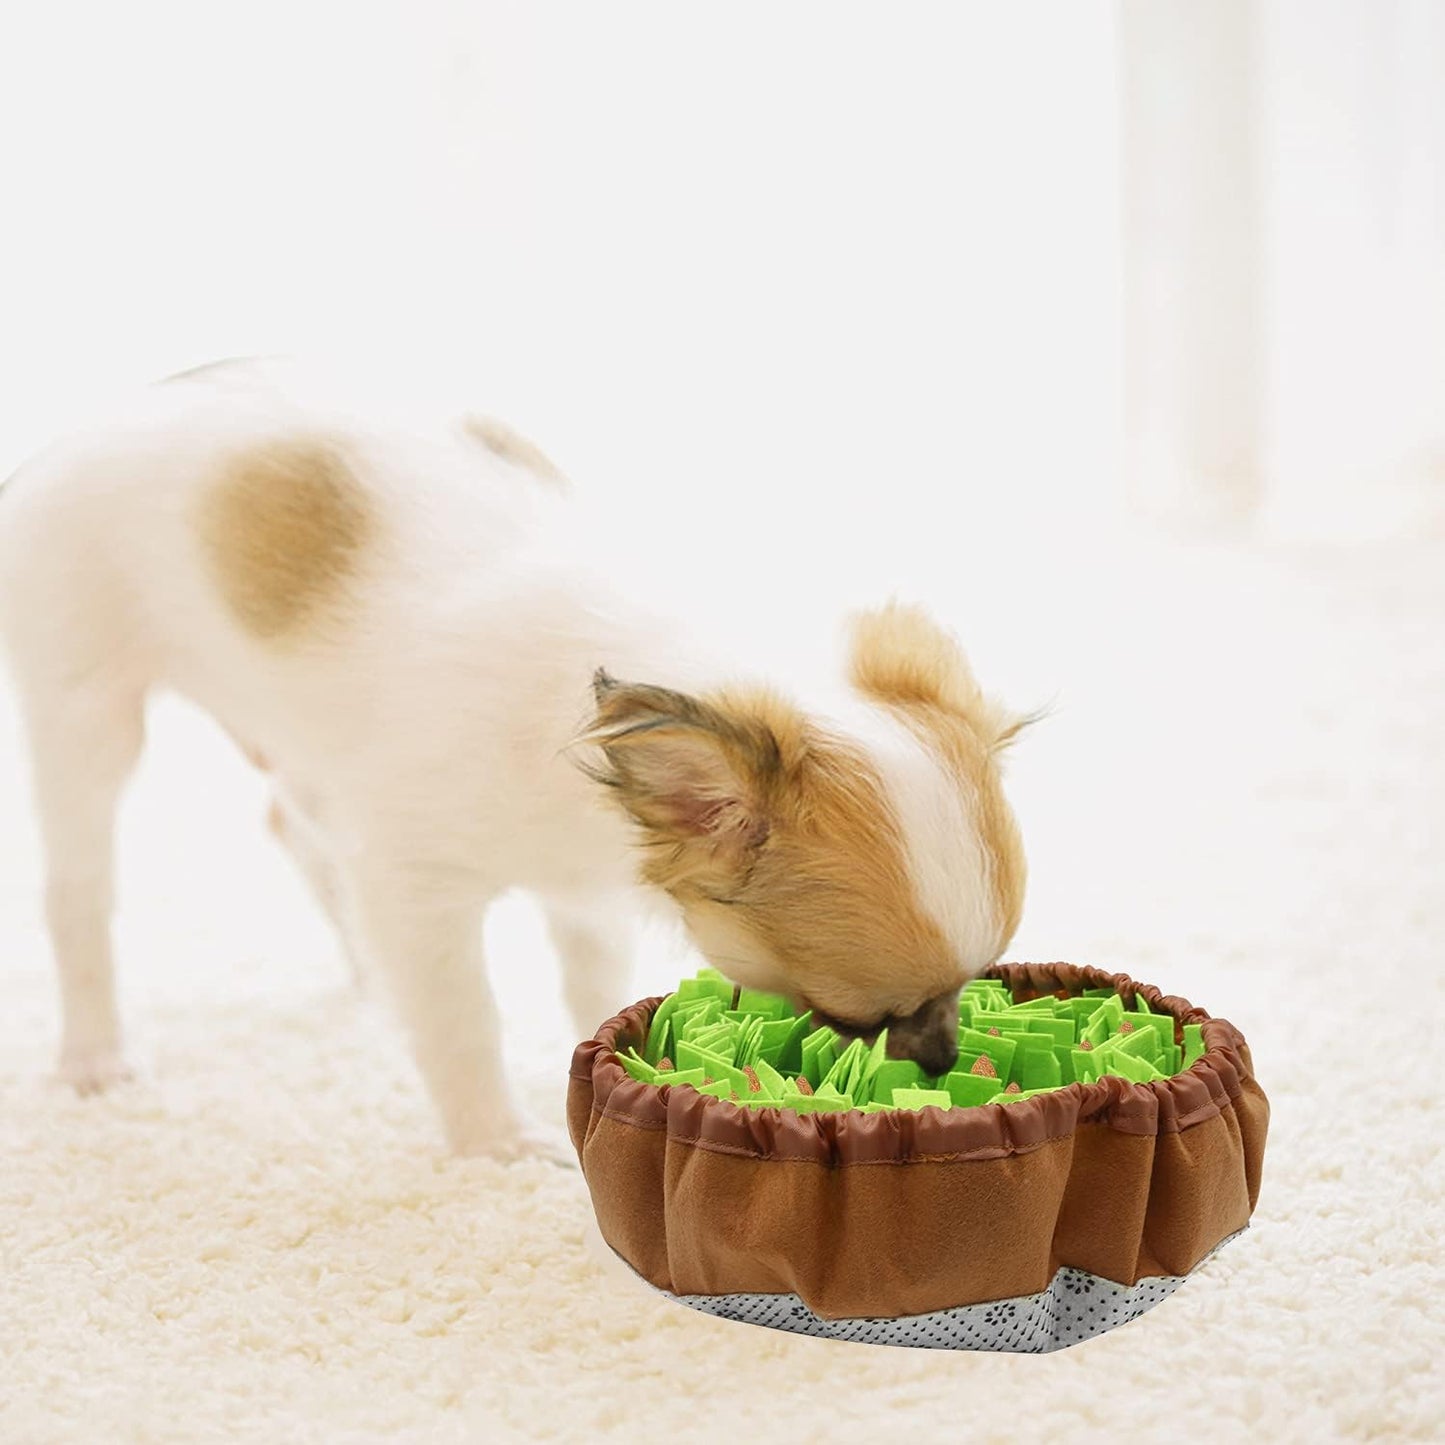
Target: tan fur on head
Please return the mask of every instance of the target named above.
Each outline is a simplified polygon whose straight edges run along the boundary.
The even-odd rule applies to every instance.
[[[196,526],[201,548],[222,597],[239,623],[255,637],[277,642],[303,632],[339,600],[374,529],[370,500],[339,451],[325,441],[307,438],[263,444],[234,457],[214,485],[203,494]]]
[[[983,694],[956,639],[920,609],[895,603],[854,619],[851,682],[866,696],[887,707],[926,746],[933,750],[953,773],[972,806],[989,863],[989,874],[1000,924],[1000,951],[1016,931],[1021,915],[1027,867],[1017,824],[1003,794],[997,757],[1036,717],[1015,715]]]
[[[596,681],[597,719],[583,741],[599,745],[607,762],[593,771],[643,830],[642,877],[672,893],[702,951],[735,979],[822,1006],[845,1026],[863,1033],[912,1016],[940,995],[955,995],[961,981],[957,962],[936,924],[920,908],[911,883],[903,840],[880,779],[864,752],[821,731],[777,695],[760,691],[719,693],[703,698],[613,680],[600,672]]]

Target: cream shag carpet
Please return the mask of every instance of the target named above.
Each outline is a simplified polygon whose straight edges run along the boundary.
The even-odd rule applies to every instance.
[[[351,996],[326,934],[259,829],[260,795],[207,725],[174,707],[157,710],[154,748],[123,817],[122,980],[143,1082],[87,1102],[44,1084],[57,1026],[36,903],[37,867],[11,708],[0,705],[0,1441],[58,1441],[932,1440],[1255,1439],[1445,1439],[1445,1266],[1442,1262],[1442,819],[1445,813],[1445,552],[1438,546],[1331,554],[1177,550],[1156,545],[1083,563],[982,614],[995,655],[1047,646],[1061,706],[1017,757],[1015,786],[1033,858],[1033,896],[1015,956],[1062,956],[1124,970],[1181,992],[1245,1029],[1275,1112],[1255,1228],[1150,1315],[1112,1334],[1050,1358],[967,1356],[834,1344],[728,1324],[672,1306],[609,1275],[585,1248],[589,1207],[580,1176],[538,1164],[507,1168],[440,1158],[433,1126],[395,1036],[377,1009]],[[490,929],[506,1005],[531,1042],[513,1044],[534,1110],[557,1121],[570,1038],[551,1002],[556,976],[535,919],[519,904],[503,907]],[[631,998],[692,966],[653,941]]]

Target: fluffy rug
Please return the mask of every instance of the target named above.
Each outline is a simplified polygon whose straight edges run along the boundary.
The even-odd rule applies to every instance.
[[[207,724],[174,706],[156,711],[154,747],[124,812],[120,931],[124,1004],[143,1079],[100,1100],[79,1101],[45,1082],[57,1025],[35,898],[38,870],[12,710],[0,705],[0,1439],[6,1441],[781,1440],[1133,1438],[1439,1439],[1445,1417],[1440,1056],[1445,700],[1445,554],[1438,545],[1335,555],[1171,549],[1153,544],[1052,575],[1005,611],[952,611],[967,636],[973,614],[994,653],[1033,650],[1060,688],[1058,713],[1018,753],[1015,788],[1032,854],[1031,909],[1013,955],[1065,957],[1123,970],[1180,992],[1245,1029],[1275,1113],[1255,1227],[1144,1319],[1073,1350],[1042,1358],[931,1353],[794,1338],[690,1313],[617,1279],[587,1246],[590,1209],[580,1176],[538,1163],[507,1168],[445,1159],[404,1053],[380,1009],[351,994],[328,937],[259,827],[260,794]],[[525,902],[501,907],[489,935],[530,1109],[558,1122],[568,1051],[550,956]],[[693,964],[652,940],[630,998]]]

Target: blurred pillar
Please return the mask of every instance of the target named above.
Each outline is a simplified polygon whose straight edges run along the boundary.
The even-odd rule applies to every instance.
[[[1247,0],[1120,0],[1123,171],[1124,345],[1127,489],[1132,504],[1178,524],[1227,527],[1250,515],[1261,491],[1262,379],[1261,233],[1256,131],[1254,6]]]
[[[1354,540],[1445,528],[1445,3],[1425,0],[1119,0],[1124,276],[1124,369],[1128,491],[1137,508],[1183,525],[1250,525],[1278,537]]]
[[[1266,243],[1263,270],[1268,338],[1266,492],[1260,526],[1274,535],[1342,540],[1403,535],[1439,522],[1445,497],[1445,122],[1445,6],[1433,0],[1271,0],[1260,7],[1260,50],[1265,78],[1260,130]]]

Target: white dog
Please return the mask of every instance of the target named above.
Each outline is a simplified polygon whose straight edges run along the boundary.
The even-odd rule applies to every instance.
[[[785,994],[848,1034],[890,1033],[890,1051],[942,1072],[954,1059],[957,990],[1001,953],[1019,921],[1025,869],[1016,826],[999,787],[998,753],[1022,724],[984,698],[952,639],[917,611],[892,606],[857,620],[839,698],[809,705],[708,668],[630,600],[645,578],[595,575],[570,539],[567,490],[545,456],[500,424],[464,415],[381,420],[386,409],[337,403],[281,363],[237,362],[204,368],[153,387],[125,414],[59,443],[23,467],[0,494],[0,620],[29,734],[47,865],[46,904],[64,1006],[61,1074],[85,1091],[125,1074],[110,947],[113,818],[119,793],[141,750],[146,695],[166,687],[205,707],[276,781],[275,822],[344,935],[387,978],[452,1147],[465,1152],[515,1153],[528,1138],[506,1103],[495,1014],[480,953],[480,921],[489,901],[514,886],[534,891],[549,917],[578,1031],[589,1034],[625,1002],[627,894],[639,886],[670,899],[702,953],[738,982]]]

